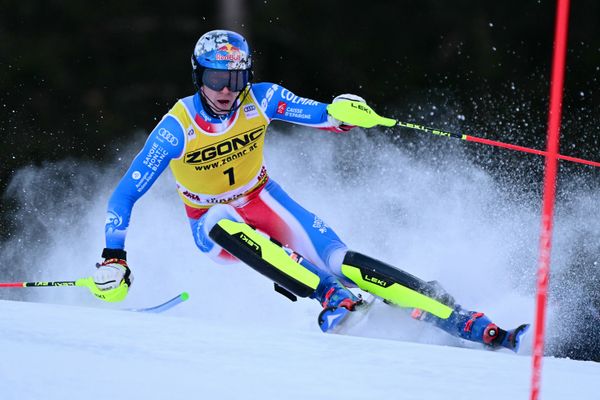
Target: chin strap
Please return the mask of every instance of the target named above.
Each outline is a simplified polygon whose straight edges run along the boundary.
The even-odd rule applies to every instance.
[[[209,99],[205,96],[204,91],[200,88],[199,92],[202,105],[204,109],[208,115],[214,118],[218,118],[229,117],[233,113],[238,110],[249,94],[252,85],[253,84],[249,82],[247,86],[238,94],[234,101],[234,105],[229,109],[222,109]],[[227,114],[217,114],[217,112],[227,112]]]

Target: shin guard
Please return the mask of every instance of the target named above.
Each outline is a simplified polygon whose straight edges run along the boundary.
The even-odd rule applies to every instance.
[[[320,282],[319,276],[314,272],[301,265],[302,257],[296,253],[285,249],[277,242],[262,235],[245,223],[222,219],[214,226],[209,233],[210,238],[238,259],[268,278],[275,282],[276,291],[283,293],[279,289],[283,288],[295,295],[301,297],[309,297],[314,294]],[[293,300],[288,294],[283,294]]]
[[[344,259],[341,270],[343,275],[356,284],[359,288],[382,298],[388,302],[401,307],[414,308],[426,311],[442,319],[447,319],[453,311],[453,304],[445,304],[443,299],[437,294],[439,288],[408,273],[377,260],[356,252],[348,251]]]

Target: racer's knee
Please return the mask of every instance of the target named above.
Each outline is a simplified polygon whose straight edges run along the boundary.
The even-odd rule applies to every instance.
[[[243,219],[232,206],[225,204],[219,204],[212,207],[203,215],[197,220],[192,221],[192,227],[194,238],[196,245],[202,252],[207,254],[213,261],[220,263],[229,263],[237,261],[237,259],[224,250],[209,237],[209,233],[214,226],[222,219],[226,219],[239,222],[243,222]]]

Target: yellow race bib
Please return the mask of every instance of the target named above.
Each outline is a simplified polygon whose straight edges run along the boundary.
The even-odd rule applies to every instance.
[[[192,207],[205,207],[218,203],[225,203],[240,197],[265,181],[267,176],[263,155],[264,141],[268,121],[251,93],[249,93],[233,116],[220,124],[211,124],[202,119],[197,113],[192,96],[179,100],[168,114],[176,118],[184,130],[186,138],[186,145],[182,156],[169,162],[176,180],[179,193],[184,203]]]

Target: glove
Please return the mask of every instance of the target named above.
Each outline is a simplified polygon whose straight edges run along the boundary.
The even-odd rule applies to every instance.
[[[346,132],[350,130],[356,126],[352,125],[349,125],[335,118],[328,114],[328,122],[331,126],[333,131],[338,132]],[[366,104],[366,100],[357,95],[349,94],[342,94],[334,98],[332,102],[333,103],[340,101],[356,101],[361,102]]]
[[[95,287],[91,288],[93,294],[100,299],[109,302],[118,302],[124,300],[133,281],[133,277],[126,261],[126,251],[118,249],[104,249],[102,255],[106,261],[96,265],[97,268],[93,275],[93,279]]]

